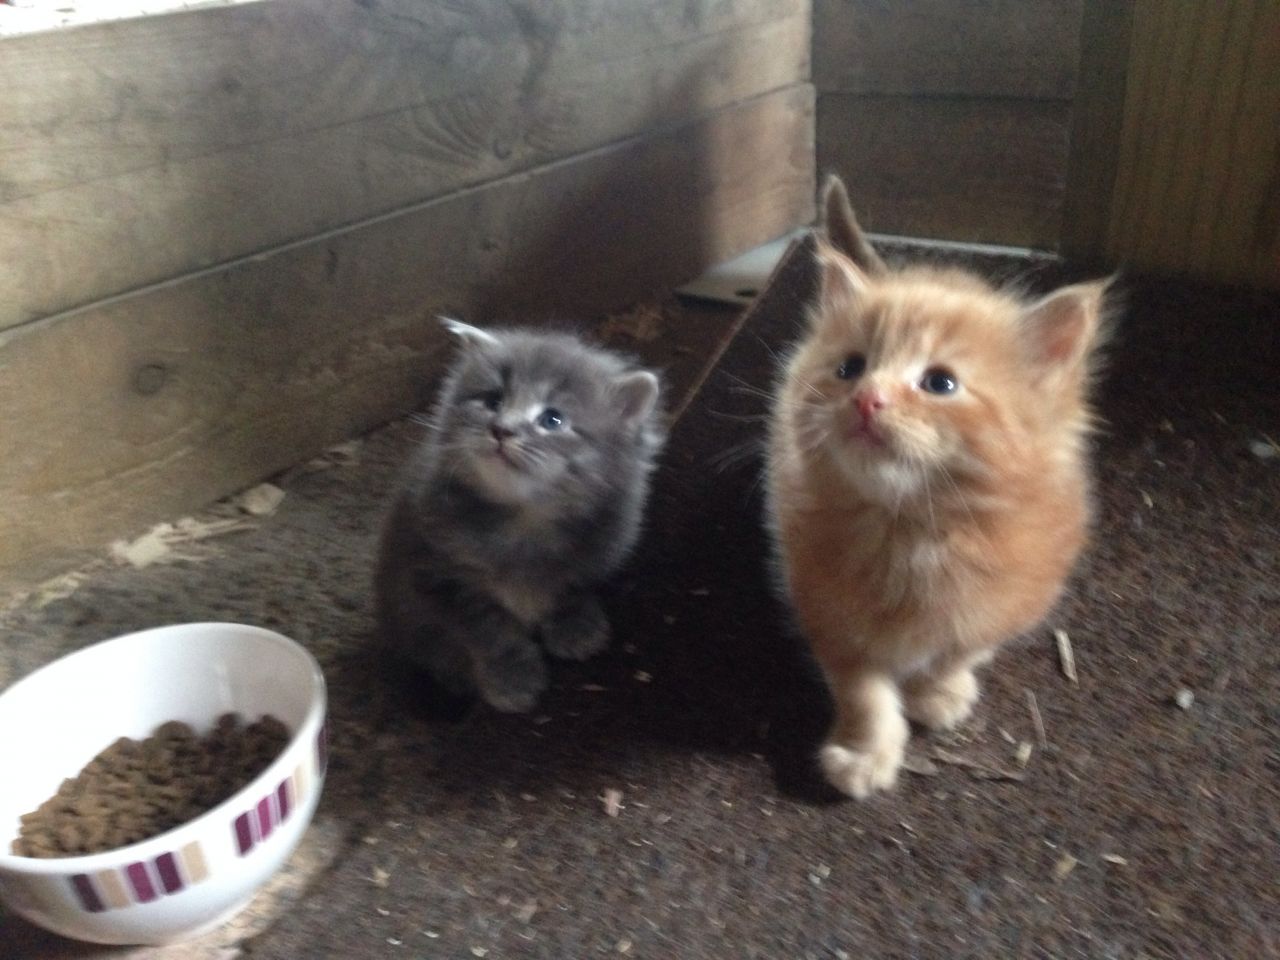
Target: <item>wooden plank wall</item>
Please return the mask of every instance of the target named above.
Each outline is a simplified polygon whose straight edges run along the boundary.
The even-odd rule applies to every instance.
[[[817,158],[820,172],[840,172],[867,227],[874,232],[1055,249],[1060,235],[1071,111],[1079,49],[1082,0],[814,0],[814,80],[818,93]]]
[[[0,411],[0,581],[33,583],[108,541],[218,498],[421,404],[444,342],[433,316],[444,311],[479,320],[599,311],[669,288],[711,265],[811,220],[813,213],[813,91],[808,82],[808,5],[802,0],[556,0],[452,3],[273,1],[22,38],[0,48],[0,151]]]
[[[1280,4],[1272,0],[1186,0],[1173,4],[1149,0],[1087,0],[1085,23],[1085,70],[1092,80],[1082,92],[1091,108],[1079,111],[1074,138],[1066,251],[1073,255],[1146,270],[1199,275],[1222,281],[1280,288]]]
[[[808,79],[809,20],[800,0],[645,0],[523,0],[470,0],[465,4],[422,3],[418,0],[269,0],[244,6],[146,18],[5,40],[0,66],[0,329],[20,323],[494,179],[669,124],[684,122],[759,93]]]

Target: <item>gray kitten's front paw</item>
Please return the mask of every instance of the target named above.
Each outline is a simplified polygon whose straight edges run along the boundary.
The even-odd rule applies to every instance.
[[[535,706],[548,685],[547,668],[541,651],[531,642],[511,646],[477,661],[475,668],[476,686],[482,698],[493,708],[502,712],[517,713],[528,712]]]
[[[594,597],[586,596],[577,598],[559,607],[541,626],[541,635],[546,651],[556,657],[569,660],[584,660],[604,650],[608,645],[610,638],[610,626],[607,616]]]

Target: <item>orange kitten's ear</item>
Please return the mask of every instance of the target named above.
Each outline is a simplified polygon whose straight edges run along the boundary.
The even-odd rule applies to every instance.
[[[1023,327],[1033,363],[1037,365],[1043,375],[1059,375],[1077,370],[1092,348],[1099,334],[1105,297],[1109,280],[1068,286],[1058,290],[1032,305],[1023,317]]]
[[[849,200],[845,186],[839,177],[833,174],[828,176],[823,186],[821,203],[823,232],[830,243],[847,256],[860,268],[868,274],[873,276],[887,272],[887,267],[866,238],[857,221]]]
[[[840,251],[820,239],[816,245],[815,254],[820,274],[820,283],[818,305],[823,312],[848,313],[866,296],[869,280],[865,273]]]

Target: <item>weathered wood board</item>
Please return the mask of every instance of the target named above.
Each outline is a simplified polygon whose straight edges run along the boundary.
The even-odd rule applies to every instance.
[[[305,237],[667,126],[689,121],[717,108],[809,79],[809,16],[805,0],[471,0],[466,4],[394,0],[336,3],[331,0],[274,0],[0,39],[0,330]]]
[[[1147,269],[1206,276],[1223,281],[1280,288],[1280,5],[1273,0],[1187,0],[1177,5],[1141,0],[1133,6],[1128,62],[1122,89],[1124,113],[1114,164],[1115,176],[1105,233],[1096,240],[1107,261]]]
[[[819,91],[896,95],[1007,97],[1022,99],[1071,99],[1078,60],[1082,0],[814,0],[814,82]]]
[[[820,169],[841,173],[872,228],[880,232],[942,239],[1054,248],[1059,239],[1070,107],[1075,88],[1081,24],[1082,0],[814,0],[814,80],[818,93],[817,151]]]
[[[1124,116],[1124,106],[1133,16],[1133,0],[1104,0],[1085,3],[1081,31],[1081,63],[1072,119],[1063,214],[1062,252],[1070,258],[1100,261],[1112,203]]]
[[[418,205],[394,214],[1,333],[0,352],[0,580],[32,582],[116,537],[214,500],[422,403],[444,341],[434,315],[449,312],[482,322],[499,315],[532,317],[607,309],[670,287],[719,262],[813,219],[813,90],[799,83],[671,128]]]
[[[1052,249],[1059,238],[1070,125],[1070,105],[1063,101],[998,98],[932,98],[830,94],[818,98],[818,169],[843,175],[862,223],[868,230],[890,234]]]

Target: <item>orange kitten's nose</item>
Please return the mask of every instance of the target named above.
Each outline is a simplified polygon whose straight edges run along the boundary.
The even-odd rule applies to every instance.
[[[866,388],[857,392],[854,398],[855,405],[864,421],[869,420],[877,412],[885,408],[888,404],[888,397],[883,391],[873,388]]]

